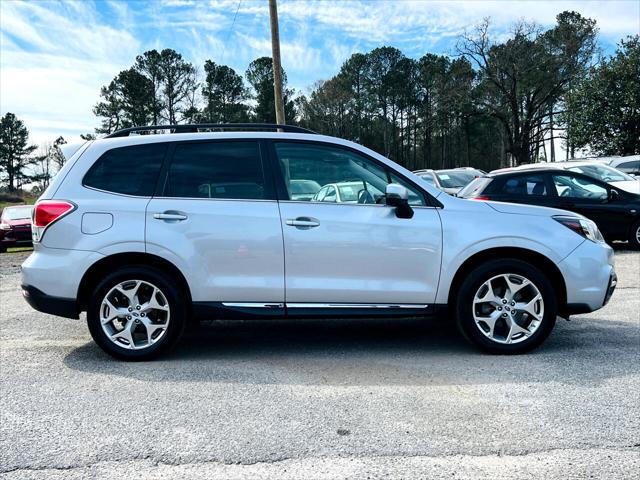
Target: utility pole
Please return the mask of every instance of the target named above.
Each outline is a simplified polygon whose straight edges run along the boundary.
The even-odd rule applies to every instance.
[[[274,79],[274,93],[275,103],[276,123],[281,124],[285,124],[284,107],[282,89],[282,72],[280,54],[280,46],[277,7],[276,0],[269,0],[270,24],[271,28],[272,48],[272,60]]]

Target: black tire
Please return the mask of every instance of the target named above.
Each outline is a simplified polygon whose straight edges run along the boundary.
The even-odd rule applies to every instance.
[[[110,274],[96,286],[88,302],[87,319],[89,330],[95,342],[108,354],[118,359],[128,361],[138,361],[151,360],[169,351],[178,341],[182,335],[188,322],[187,307],[185,300],[185,294],[175,284],[167,274],[158,269],[143,265],[136,266],[135,265],[120,269]],[[104,298],[113,287],[128,280],[141,280],[150,283],[159,288],[166,299],[170,309],[170,316],[168,325],[162,337],[148,347],[134,350],[120,346],[110,339],[102,327],[100,319],[100,309]]]
[[[501,259],[480,264],[467,275],[460,287],[454,305],[458,329],[469,342],[487,352],[495,354],[518,354],[527,352],[539,346],[550,334],[555,324],[558,310],[558,300],[552,284],[546,275],[534,266],[524,261],[517,259]],[[473,303],[475,295],[483,284],[490,279],[501,274],[513,274],[520,275],[531,281],[540,292],[544,305],[544,313],[537,329],[527,338],[518,343],[500,343],[489,338],[484,334],[474,320]]]
[[[640,249],[640,220],[633,224],[630,230],[629,235],[628,241],[630,247],[636,249],[636,250]]]

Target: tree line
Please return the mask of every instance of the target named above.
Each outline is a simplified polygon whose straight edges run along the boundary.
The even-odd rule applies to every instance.
[[[596,22],[572,11],[558,14],[555,25],[547,30],[523,21],[514,24],[507,38],[494,39],[487,20],[459,38],[454,56],[426,54],[416,59],[405,56],[398,48],[385,46],[350,56],[332,78],[316,82],[305,96],[289,88],[283,69],[286,122],[306,127],[315,131],[356,141],[411,169],[473,166],[489,170],[503,166],[542,161],[564,160],[587,148],[594,155],[624,155],[640,153],[640,37],[636,35],[621,41],[613,57],[603,58],[599,55]],[[272,60],[263,56],[250,63],[243,76],[228,66],[205,60],[202,73],[174,49],[144,51],[134,62],[100,90],[100,100],[92,110],[101,121],[94,134],[82,135],[85,139],[133,126],[191,123],[275,122]],[[35,149],[18,133],[17,118],[9,119],[3,118],[0,151],[0,173],[10,189],[25,183],[27,170],[42,185],[62,138],[39,154],[39,161],[32,155]],[[556,138],[565,143],[566,157],[562,158],[554,151]]]
[[[46,189],[53,175],[62,168],[65,158],[59,147],[68,142],[60,135],[55,141],[44,144],[39,147],[29,143],[29,132],[23,121],[17,118],[15,114],[8,112],[0,119],[0,182],[1,180],[0,191],[7,191],[12,192],[21,191],[25,185],[29,185],[34,193],[38,194]]]

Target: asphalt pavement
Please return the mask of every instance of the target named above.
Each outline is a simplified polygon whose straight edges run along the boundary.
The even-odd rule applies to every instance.
[[[490,356],[472,349],[446,322],[406,320],[216,322],[188,335],[171,354],[156,362],[122,364],[106,355],[92,342],[84,322],[36,313],[21,299],[19,269],[25,253],[0,254],[0,479],[101,478],[175,479],[242,478],[312,479],[319,478],[545,478],[637,478],[640,467],[640,253],[618,250],[616,256],[619,285],[609,305],[599,311],[559,321],[549,340],[535,352],[519,356]]]

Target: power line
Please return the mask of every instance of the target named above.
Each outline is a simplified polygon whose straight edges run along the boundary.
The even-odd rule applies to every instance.
[[[241,3],[242,0],[238,0],[238,1],[234,16],[226,38],[223,44],[222,58],[222,62],[226,61],[225,60],[226,50],[226,45],[229,40],[234,27],[239,10]]]

